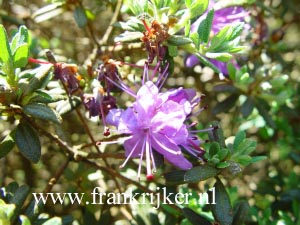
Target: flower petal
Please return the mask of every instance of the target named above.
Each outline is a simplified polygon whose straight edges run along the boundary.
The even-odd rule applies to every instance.
[[[186,170],[192,168],[192,164],[183,156],[181,151],[179,147],[168,138],[165,136],[161,134],[157,133],[157,134],[152,135],[151,140],[152,147],[158,152],[164,156],[169,162],[178,167]]]

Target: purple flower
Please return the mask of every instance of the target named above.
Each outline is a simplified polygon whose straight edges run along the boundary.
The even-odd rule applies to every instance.
[[[215,10],[211,29],[214,34],[218,33],[225,26],[240,22],[243,22],[248,13],[243,7],[233,6],[235,7],[231,7],[223,8]],[[228,75],[227,64],[227,63],[212,59],[208,60],[213,64],[219,69],[222,74],[227,75]],[[191,55],[189,56],[188,56],[185,63],[187,67],[192,67],[200,63],[200,62],[196,56],[192,55]],[[206,13],[201,16],[200,16],[198,20],[192,24],[191,29],[192,32],[196,32],[198,27],[202,21],[206,18],[208,11]],[[208,8],[210,9],[214,8],[215,5],[212,1]],[[233,59],[231,62],[236,66],[238,67],[237,63]]]
[[[220,61],[213,59],[209,59],[209,61],[219,69],[222,74],[227,75],[228,75],[227,64],[229,63]],[[193,55],[189,55],[191,56],[188,56],[185,62],[185,65],[188,67],[193,67],[199,64],[200,63],[199,59],[195,56]],[[230,62],[237,68],[239,68],[239,67],[235,60],[231,60]]]
[[[89,112],[90,117],[99,116],[102,118],[102,117],[106,118],[105,117],[108,113],[110,109],[115,108],[116,108],[116,100],[113,96],[109,95],[103,95],[103,91],[100,91],[102,90],[98,88],[94,88],[92,96],[84,96],[84,104],[86,108]]]
[[[57,79],[61,80],[61,81],[65,86],[68,90],[69,94],[71,94],[76,91],[79,87],[79,80],[82,78],[79,76],[77,76],[77,66],[72,64],[59,63],[55,63],[57,64],[54,64],[54,78]]]
[[[200,147],[202,141],[193,133],[202,132],[195,130],[189,130],[196,124],[187,125],[186,122],[192,115],[198,115],[205,107],[195,112],[193,109],[199,105],[201,98],[197,97],[195,91],[191,89],[184,89],[182,88],[172,89],[162,93],[160,90],[166,79],[168,74],[168,64],[163,70],[160,66],[160,61],[149,75],[149,66],[146,61],[142,81],[142,85],[136,94],[120,80],[116,85],[129,94],[134,97],[135,100],[131,107],[124,109],[111,109],[106,118],[106,123],[116,127],[117,132],[126,136],[124,144],[126,158],[121,167],[124,167],[130,158],[139,157],[140,160],[138,168],[138,178],[140,177],[142,161],[146,160],[147,179],[152,179],[156,168],[154,157],[154,151],[162,155],[167,161],[180,168],[186,170],[192,168],[192,164],[184,157],[182,150],[201,160],[201,156],[204,154],[204,150]],[[212,127],[207,130],[212,130],[216,128]],[[115,140],[110,143],[116,143]]]
[[[152,81],[148,81],[139,89],[133,106],[123,111],[112,109],[107,117],[107,122],[110,124],[114,124],[119,132],[132,135],[126,140],[124,144],[126,159],[122,166],[124,167],[130,157],[140,157],[140,161],[138,173],[138,177],[140,176],[141,166],[141,162],[144,156],[146,156],[147,174],[147,178],[152,178],[152,165],[155,171],[155,165],[153,155],[153,151],[156,151],[165,157],[171,163],[182,169],[190,169],[192,165],[183,155],[180,148],[180,144],[185,144],[185,141],[188,137],[188,131],[184,122],[186,119],[187,115],[191,113],[192,107],[191,103],[184,97],[178,97],[175,102],[174,93],[181,91],[178,89],[175,91],[163,93],[159,93],[158,89]]]

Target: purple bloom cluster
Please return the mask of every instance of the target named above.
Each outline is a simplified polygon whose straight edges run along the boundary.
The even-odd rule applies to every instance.
[[[192,112],[195,107],[199,105],[201,98],[196,97],[196,92],[191,89],[178,88],[169,90],[165,92],[161,92],[160,90],[167,76],[167,69],[157,75],[158,76],[155,83],[153,77],[158,71],[159,65],[155,67],[153,74],[149,77],[148,70],[148,63],[146,63],[144,71],[143,84],[135,95],[130,88],[125,88],[124,84],[117,85],[129,94],[134,96],[135,100],[131,107],[124,109],[111,109],[106,118],[106,123],[116,127],[118,133],[129,135],[124,143],[126,159],[121,166],[123,168],[130,158],[139,157],[140,161],[138,171],[138,177],[140,177],[142,161],[144,157],[146,161],[147,179],[153,179],[153,173],[156,169],[153,151],[163,155],[166,160],[178,167],[185,170],[192,168],[192,164],[183,156],[182,149],[199,158],[203,155],[204,150],[199,146],[201,142],[194,133],[199,131],[190,131],[189,129],[196,124],[192,123],[189,127],[186,123],[187,119],[192,115],[197,115],[203,108],[196,112]]]
[[[59,79],[65,86],[67,89],[69,94],[71,94],[76,91],[79,87],[79,80],[81,79],[80,76],[77,76],[77,66],[72,64],[59,63],[55,63],[54,66],[54,77],[55,79]]]

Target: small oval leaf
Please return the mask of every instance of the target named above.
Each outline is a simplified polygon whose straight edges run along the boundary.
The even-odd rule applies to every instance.
[[[0,144],[0,158],[4,157],[6,155],[12,150],[15,145],[14,137],[15,133],[15,130],[14,130],[2,140]]]
[[[233,144],[234,151],[237,151],[238,149],[238,147],[243,141],[244,140],[246,139],[246,135],[244,131],[240,131],[236,134]]]
[[[196,213],[192,210],[189,208],[183,208],[182,211],[183,211],[183,215],[192,223],[190,224],[197,225],[211,225],[211,222],[210,222],[204,217]]]
[[[14,211],[14,213],[11,220],[12,221],[16,220],[21,211],[22,208],[29,193],[30,189],[28,185],[23,185],[19,187],[16,192],[15,192],[13,197],[9,203],[14,204],[16,207]]]
[[[192,40],[189,38],[183,36],[177,35],[171,35],[167,40],[168,44],[171,45],[176,46],[180,46],[192,43]]]
[[[62,119],[60,115],[54,110],[43,104],[38,104],[32,103],[34,104],[29,104],[24,106],[23,109],[26,114],[31,116],[45,120],[49,120],[55,123],[61,123]]]
[[[254,102],[251,97],[248,97],[246,101],[245,101],[241,107],[241,112],[243,116],[243,117],[247,118],[252,112],[254,108]]]
[[[143,34],[140,32],[125,32],[123,33],[118,36],[114,38],[114,42],[128,42],[137,40],[143,37]]]
[[[31,71],[34,75],[30,80],[28,85],[26,85],[26,89],[27,88],[24,92],[24,95],[28,95],[32,93],[38,89],[42,88],[47,85],[48,81],[51,79],[53,74],[51,73],[50,72],[50,71],[53,66],[53,64],[49,63],[50,64],[45,64]]]
[[[56,108],[57,112],[61,115],[65,114],[71,111],[77,107],[81,104],[81,102],[80,98],[79,98],[75,96],[73,96],[73,97],[67,100],[59,102],[59,103]]]
[[[239,95],[237,94],[233,94],[231,95],[221,102],[220,102],[215,106],[213,110],[213,114],[217,114],[223,112],[227,112],[232,108],[234,107],[236,102],[238,99]]]
[[[218,174],[218,170],[215,168],[208,165],[201,165],[203,166],[198,166],[191,169],[186,172],[184,176],[184,181],[187,182],[197,182],[205,180],[209,178],[214,177]]]
[[[16,134],[15,141],[20,151],[24,156],[30,160],[35,163],[38,162],[41,156],[41,145],[35,129],[30,126],[28,122],[22,122],[17,126],[16,130]]]
[[[247,217],[250,207],[247,201],[243,201],[236,204],[235,209],[235,211],[232,225],[238,225],[243,224]]]
[[[81,28],[85,27],[88,21],[87,17],[83,8],[81,7],[76,7],[74,11],[74,18],[78,26]]]
[[[218,177],[216,184],[215,185],[215,196],[210,196],[211,198],[215,197],[215,200],[216,204],[211,204],[210,206],[216,221],[220,223],[220,225],[231,225],[233,220],[233,214],[229,196],[223,184]]]
[[[24,44],[23,44],[17,48],[13,56],[14,63],[14,67],[16,68],[20,68],[25,66],[26,65],[28,61],[29,47],[27,43],[26,43]]]

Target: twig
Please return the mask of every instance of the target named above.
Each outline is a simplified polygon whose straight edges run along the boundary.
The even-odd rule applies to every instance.
[[[89,153],[86,158],[90,159],[105,158],[123,159],[124,159],[124,153],[99,153],[101,154],[97,153]]]
[[[109,37],[113,29],[113,26],[112,26],[117,20],[117,18],[119,14],[122,4],[122,0],[118,0],[115,10],[109,25],[105,33],[100,41],[100,45],[106,44]]]
[[[49,193],[53,187],[57,182],[59,178],[60,178],[64,171],[67,167],[71,159],[70,156],[64,163],[63,165],[59,167],[59,168],[56,172],[53,177],[51,177],[47,184],[47,185],[44,190],[43,193]]]

